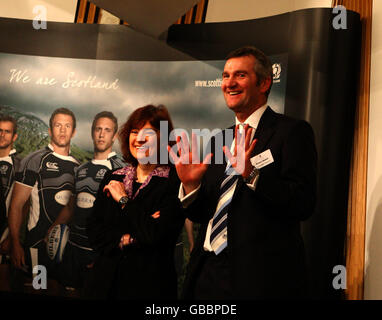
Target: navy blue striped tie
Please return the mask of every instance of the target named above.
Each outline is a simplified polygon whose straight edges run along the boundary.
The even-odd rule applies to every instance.
[[[233,196],[238,179],[238,176],[230,164],[225,171],[225,177],[220,187],[220,195],[218,203],[213,219],[211,232],[210,239],[211,247],[217,256],[223,249],[227,247],[227,222],[228,208]]]

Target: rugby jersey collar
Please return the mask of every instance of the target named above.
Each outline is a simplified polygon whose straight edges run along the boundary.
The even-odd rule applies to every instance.
[[[107,167],[111,170],[112,168],[111,164],[109,160],[111,158],[116,155],[116,152],[112,152],[108,154],[107,159],[101,159],[103,160],[97,159],[92,159],[91,162],[96,165],[103,165]]]
[[[112,151],[113,152],[109,153],[107,159],[108,159],[116,155],[116,152]]]
[[[108,154],[106,159],[101,159],[103,160],[97,159],[92,159],[91,161],[95,164],[103,163],[103,162],[108,160],[117,154],[116,153],[116,152],[113,151]]]
[[[70,155],[70,149],[69,151],[69,155],[67,156],[61,155],[55,152],[53,146],[49,143],[47,147],[48,148],[52,151],[52,154],[58,158],[69,161],[73,162],[77,164],[79,164],[77,160]]]
[[[12,149],[7,156],[3,157],[0,157],[0,161],[2,161],[10,163],[12,166],[13,164],[13,162],[11,157],[10,156],[15,153],[16,153],[16,149]]]

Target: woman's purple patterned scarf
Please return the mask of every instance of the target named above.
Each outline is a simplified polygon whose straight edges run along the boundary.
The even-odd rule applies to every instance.
[[[129,165],[125,167],[117,170],[112,173],[114,174],[121,175],[125,175],[123,181],[125,188],[125,190],[129,199],[133,199],[138,195],[139,191],[145,187],[150,181],[153,176],[157,176],[161,177],[168,178],[170,170],[170,167],[166,166],[159,166],[154,169],[149,175],[144,182],[136,192],[133,196],[133,184],[137,176],[136,169],[137,168],[130,165]]]

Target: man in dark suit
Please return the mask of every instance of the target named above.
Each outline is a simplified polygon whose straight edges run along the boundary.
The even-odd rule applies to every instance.
[[[179,156],[169,150],[182,183],[179,196],[190,220],[201,223],[199,238],[191,255],[188,272],[184,285],[184,299],[244,299],[303,298],[306,292],[306,271],[303,241],[300,232],[300,221],[307,219],[313,213],[316,197],[316,150],[312,128],[307,122],[293,119],[273,111],[267,104],[267,99],[272,83],[272,64],[261,51],[253,47],[243,47],[229,54],[223,72],[222,90],[227,105],[236,115],[236,126],[225,130],[221,137],[215,136],[211,142],[215,154],[208,154],[200,165],[193,160],[197,149],[193,143],[192,151],[188,151],[188,142],[185,136],[178,138],[178,147],[182,151]],[[235,138],[231,145],[225,140],[223,150],[229,163],[218,164],[215,145],[231,129],[235,129]]]

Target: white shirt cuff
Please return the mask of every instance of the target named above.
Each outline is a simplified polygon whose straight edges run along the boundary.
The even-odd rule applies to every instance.
[[[201,184],[194,190],[188,194],[186,195],[184,195],[184,191],[183,184],[182,182],[179,189],[178,197],[180,200],[183,207],[183,208],[187,208],[196,198],[199,190],[200,190]]]
[[[253,182],[251,183],[247,183],[247,185],[251,190],[255,191],[256,189],[256,188],[259,178],[260,175],[258,174],[255,178]]]

